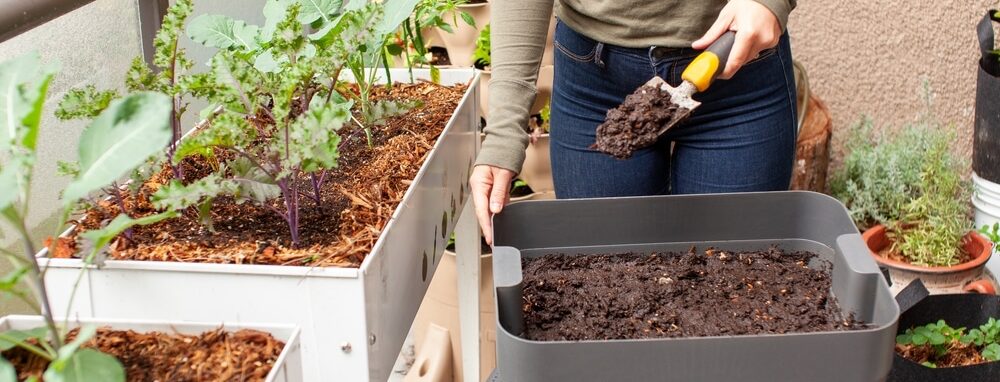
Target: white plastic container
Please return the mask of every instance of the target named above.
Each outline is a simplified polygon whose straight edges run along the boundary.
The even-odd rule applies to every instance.
[[[49,268],[46,279],[55,314],[76,317],[106,317],[132,319],[239,323],[248,322],[269,322],[294,324],[301,328],[304,381],[385,381],[388,377],[451,232],[469,194],[467,182],[479,145],[478,79],[473,69],[441,69],[442,84],[468,84],[469,88],[370,254],[358,269],[257,265],[204,264],[148,261],[107,261],[103,268],[91,270],[84,276],[72,308],[68,306],[71,287],[80,273],[82,262],[77,259],[47,259],[43,250],[38,261]],[[392,78],[397,81],[408,80],[407,69],[392,69]],[[416,79],[429,80],[431,75],[427,69],[413,69]]]
[[[1000,221],[1000,185],[978,177],[974,172],[972,177],[973,181],[974,193],[972,201],[975,211],[975,226],[977,229],[985,225],[991,226]]]
[[[292,325],[246,324],[221,324],[224,329],[232,331],[243,329],[253,329],[269,333],[276,339],[283,341],[285,345],[271,370],[266,377],[265,382],[295,382],[302,381],[302,364],[299,338],[300,330]],[[188,335],[195,335],[205,332],[214,330],[220,327],[220,323],[170,322],[162,322],[131,320],[93,319],[78,319],[69,321],[69,325],[74,327],[84,325],[108,326],[116,330],[132,330],[142,333],[151,332],[176,333]],[[11,315],[0,318],[0,331],[15,330],[25,330],[43,326],[45,321],[41,316]],[[61,323],[63,319],[58,319],[56,323]]]

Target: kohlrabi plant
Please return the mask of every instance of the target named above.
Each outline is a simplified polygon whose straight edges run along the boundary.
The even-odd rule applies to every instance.
[[[95,334],[95,327],[84,327],[70,343],[66,341],[66,323],[61,327],[56,324],[47,294],[43,271],[36,261],[37,243],[28,226],[31,181],[37,161],[37,145],[43,106],[49,84],[55,72],[54,68],[43,64],[37,55],[28,55],[0,64],[0,215],[18,236],[23,250],[20,254],[2,249],[0,253],[10,260],[15,271],[3,278],[0,289],[25,301],[44,317],[45,327],[27,331],[9,331],[0,333],[0,351],[17,346],[49,362],[43,376],[46,381],[124,381],[122,365],[114,358],[94,350],[79,348]],[[171,135],[170,123],[171,97],[155,92],[138,92],[115,100],[100,95],[102,106],[99,110],[79,108],[75,110],[94,117],[79,139],[78,161],[71,180],[62,193],[62,211],[58,228],[63,226],[80,201],[126,175],[169,142]],[[173,216],[172,211],[135,220],[122,213],[100,230],[83,232],[81,236],[92,249],[84,260],[89,262],[113,238],[129,227],[139,224],[149,224]],[[17,381],[16,371],[9,362],[0,358],[0,381]],[[27,281],[35,301],[17,288],[21,280]],[[50,254],[58,240],[50,240]],[[85,87],[84,92],[96,92]]]
[[[175,181],[159,189],[152,197],[154,207],[170,211],[197,207],[204,222],[211,228],[208,211],[214,198],[227,194],[239,202],[253,202],[271,210],[284,219],[289,228],[292,247],[299,244],[299,200],[301,195],[310,195],[318,205],[321,201],[320,191],[328,170],[337,168],[342,140],[339,132],[354,123],[358,126],[347,137],[352,138],[355,132],[365,132],[371,143],[371,129],[390,117],[401,114],[413,106],[410,102],[372,101],[371,94],[380,65],[384,65],[384,41],[412,11],[411,0],[388,1],[384,4],[363,2],[268,0],[263,8],[266,24],[262,27],[220,15],[204,15],[194,18],[186,29],[191,40],[220,50],[210,61],[212,70],[201,77],[199,93],[212,103],[214,111],[203,128],[181,142],[171,159],[175,163],[194,155],[213,157],[218,152],[228,153],[215,173],[191,183]],[[357,93],[338,81],[345,67],[353,74]],[[351,107],[358,105],[360,119],[353,116]],[[303,189],[306,184],[312,184],[312,194]]]

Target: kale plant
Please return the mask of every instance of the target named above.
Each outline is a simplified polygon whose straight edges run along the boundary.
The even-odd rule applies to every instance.
[[[171,159],[175,164],[192,155],[211,157],[219,150],[230,154],[215,173],[196,182],[186,184],[176,181],[157,191],[152,200],[154,207],[174,211],[196,206],[209,228],[208,212],[214,198],[224,195],[232,196],[238,202],[253,202],[271,210],[284,219],[289,228],[292,246],[299,245],[299,197],[304,194],[302,176],[308,177],[313,188],[311,198],[321,204],[320,190],[327,171],[337,167],[342,139],[338,132],[352,121],[371,139],[371,130],[385,119],[406,112],[412,104],[388,101],[374,102],[370,97],[378,65],[384,62],[384,41],[413,10],[404,8],[409,0],[390,1],[384,4],[362,2],[268,0],[264,7],[265,24],[262,28],[220,15],[201,15],[188,24],[187,33],[192,40],[220,50],[210,61],[212,71],[204,76],[199,88],[215,109],[204,128],[182,141]],[[345,90],[338,80],[346,67],[357,82],[358,94]],[[352,116],[351,107],[360,105],[360,120]],[[365,70],[366,64],[373,64],[377,68]],[[280,197],[280,208],[272,202]]]
[[[3,278],[0,289],[25,301],[44,317],[45,327],[27,331],[9,331],[0,333],[0,350],[19,347],[47,361],[49,365],[42,376],[48,381],[76,380],[124,381],[124,372],[121,365],[115,358],[91,349],[80,349],[81,345],[95,335],[95,327],[84,327],[72,342],[66,343],[65,334],[55,323],[44,280],[44,273],[35,260],[36,248],[27,223],[31,179],[37,158],[37,140],[47,88],[56,70],[43,64],[37,55],[27,55],[0,64],[0,159],[0,215],[19,236],[23,251],[20,255],[0,248],[0,253],[9,259],[15,270]],[[62,226],[79,201],[126,174],[168,143],[170,138],[170,98],[160,93],[139,92],[120,99],[107,101],[100,111],[80,109],[78,111],[95,117],[81,136],[79,143],[78,165],[73,171],[73,179],[62,192],[63,210],[58,228]],[[103,228],[83,233],[79,236],[90,242],[93,249],[85,259],[89,264],[100,249],[127,228],[140,224],[149,224],[174,216],[172,211],[136,219],[121,214]],[[0,380],[16,380],[16,372],[9,362],[0,357]],[[17,286],[26,277],[37,304],[30,300]],[[49,251],[53,253],[57,240],[51,240]]]

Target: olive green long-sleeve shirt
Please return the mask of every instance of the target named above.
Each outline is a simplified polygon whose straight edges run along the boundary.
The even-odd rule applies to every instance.
[[[493,0],[491,4],[491,42],[492,76],[489,89],[489,109],[485,140],[476,165],[489,165],[519,172],[523,163],[528,140],[526,129],[529,111],[537,92],[535,84],[553,8],[558,18],[572,29],[597,41],[624,47],[646,47],[650,46],[687,47],[704,34],[716,19],[727,0]],[[789,14],[796,4],[796,0],[755,0],[773,12],[784,29]]]

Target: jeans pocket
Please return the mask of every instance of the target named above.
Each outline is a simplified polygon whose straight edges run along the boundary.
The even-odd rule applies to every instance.
[[[760,52],[758,56],[744,64],[743,66],[749,66],[764,60],[770,57],[775,56],[778,50],[778,46],[773,47],[765,49]]]
[[[598,42],[584,36],[574,31],[558,20],[553,44],[555,49],[570,59],[582,63],[593,62],[597,50]]]

